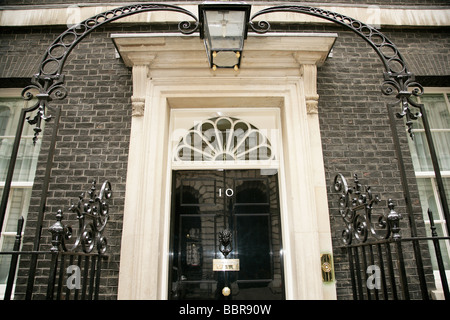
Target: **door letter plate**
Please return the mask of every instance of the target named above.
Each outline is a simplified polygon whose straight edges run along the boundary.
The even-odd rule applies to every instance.
[[[213,259],[213,271],[239,271],[239,259]]]

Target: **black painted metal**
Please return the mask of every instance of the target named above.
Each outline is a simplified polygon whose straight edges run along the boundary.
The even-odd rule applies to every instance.
[[[365,195],[362,191],[362,186],[355,174],[354,187],[349,187],[345,178],[342,174],[338,173],[334,178],[335,191],[340,193],[339,202],[339,211],[345,225],[342,235],[343,247],[347,252],[354,299],[395,299],[403,299],[408,300],[413,298],[412,286],[415,282],[415,276],[419,277],[421,299],[428,300],[432,288],[426,283],[426,271],[422,262],[422,249],[420,243],[424,244],[428,241],[432,241],[436,252],[436,257],[439,268],[444,295],[446,299],[450,299],[449,290],[439,242],[449,240],[450,237],[439,237],[435,231],[434,223],[430,217],[432,237],[420,237],[415,235],[407,238],[401,236],[400,220],[402,216],[396,212],[392,199],[388,200],[388,211],[377,212],[377,217],[373,216],[374,204],[378,203],[380,198],[372,195],[370,187],[365,186]],[[415,260],[415,272],[407,271],[404,249],[412,245],[417,254]],[[377,266],[380,273],[380,287],[370,288],[369,283],[368,266]],[[375,203],[374,199],[378,199]]]
[[[447,278],[442,255],[439,240],[437,239],[438,237],[434,223],[432,212],[429,208],[428,210],[428,215],[430,222],[430,226],[432,237],[433,245],[435,250],[436,258],[440,275],[441,281],[443,288],[444,295],[447,300],[450,300],[449,286],[447,280]]]
[[[49,121],[52,117],[46,114],[49,102],[55,100],[63,100],[67,95],[67,90],[64,83],[65,78],[63,72],[63,68],[67,58],[76,45],[89,34],[96,29],[110,22],[139,13],[153,11],[167,11],[178,12],[192,18],[193,22],[187,21],[183,21],[179,23],[179,31],[185,34],[189,34],[198,30],[199,24],[197,17],[189,11],[183,8],[168,4],[146,3],[129,5],[106,11],[83,21],[69,28],[56,38],[53,42],[47,49],[39,65],[38,72],[31,78],[31,85],[25,87],[22,92],[22,97],[26,100],[30,100],[35,96],[39,101],[29,109],[22,109],[14,142],[0,207],[0,236],[6,209],[16,160],[20,143],[23,127],[26,119],[30,125],[35,125],[34,129],[35,133],[34,142],[42,130],[41,127],[42,121]],[[29,116],[25,118],[27,114],[37,110],[37,112],[33,117]]]
[[[11,156],[9,162],[7,174],[5,181],[5,184],[3,188],[2,198],[0,206],[0,235],[3,228],[3,224],[5,216],[9,196],[15,167],[20,144],[22,135],[23,128],[25,123],[27,113],[32,112],[39,108],[39,104],[35,104],[33,107],[27,108],[22,109],[19,117],[19,121],[17,127],[15,138],[13,145]],[[41,129],[36,127],[35,132],[41,131]]]
[[[411,235],[414,238],[418,236],[416,224],[412,204],[412,200],[410,192],[410,188],[407,179],[407,175],[400,142],[399,135],[397,131],[397,126],[393,112],[391,108],[397,106],[394,104],[387,104],[387,111],[391,130],[399,169],[406,209]],[[423,266],[422,255],[420,249],[419,241],[412,241],[412,242],[416,264],[419,270],[423,270]],[[419,273],[419,278],[422,296],[428,297],[426,282],[423,271]]]
[[[11,261],[8,276],[7,283],[4,295],[4,300],[10,300],[16,272],[18,260],[18,253],[20,249],[24,219],[23,217],[22,217],[18,219],[18,223],[17,227],[16,238],[14,243],[13,252],[14,252],[11,257]]]
[[[61,250],[65,252],[74,252],[80,248],[85,253],[91,253],[95,249],[100,254],[106,253],[107,240],[103,234],[109,217],[109,207],[107,200],[112,196],[111,183],[107,180],[104,182],[98,194],[96,192],[96,183],[95,179],[92,183],[90,191],[87,192],[87,198],[85,193],[81,194],[77,203],[71,206],[69,210],[77,214],[78,230],[76,234],[71,226],[67,226],[62,223],[63,215],[62,209],[57,211],[56,218],[57,220],[49,229],[52,235],[52,245],[51,252],[58,252]],[[71,243],[68,241],[75,236],[75,240]]]
[[[42,187],[37,219],[35,230],[35,234],[33,246],[33,251],[40,251],[41,238],[44,216],[46,205],[51,174],[52,169],[53,165],[53,158],[56,145],[56,141],[59,128],[61,109],[62,108],[58,107],[55,112],[53,127],[49,149],[47,154],[47,158],[45,172]],[[38,259],[38,255],[31,255],[30,260],[30,265],[25,299],[31,299],[33,291],[34,281],[37,263]]]
[[[94,181],[85,199],[85,192],[79,198],[77,205],[72,205],[70,210],[77,213],[78,231],[62,222],[62,210],[58,210],[56,221],[48,230],[52,235],[52,246],[50,250],[34,251],[20,251],[23,222],[23,217],[19,218],[16,239],[13,250],[0,252],[1,255],[12,255],[4,299],[8,301],[11,297],[19,256],[30,256],[31,263],[27,274],[29,274],[25,299],[32,299],[36,274],[36,264],[40,261],[50,262],[48,271],[46,299],[67,299],[83,299],[98,299],[99,295],[101,274],[101,263],[108,258],[106,254],[107,242],[103,234],[109,217],[109,209],[108,200],[112,195],[111,184],[106,179],[97,195]],[[80,279],[80,287],[69,288],[67,269],[70,266],[78,268]],[[70,238],[75,238],[73,243],[69,244]]]
[[[270,24],[266,21],[252,22],[255,18],[267,14],[279,12],[291,12],[310,15],[325,19],[346,27],[362,38],[373,48],[380,58],[385,68],[382,90],[383,94],[388,95],[396,94],[397,101],[393,105],[401,104],[401,111],[395,115],[400,118],[406,117],[408,129],[411,134],[412,122],[420,117],[423,119],[425,132],[429,147],[439,191],[439,195],[447,222],[447,228],[450,233],[450,213],[434,145],[423,105],[418,105],[410,97],[423,95],[423,87],[415,81],[414,75],[408,71],[407,64],[396,46],[383,34],[373,27],[350,17],[338,13],[309,6],[283,5],[264,9],[256,13],[250,18],[249,27],[254,31],[260,33],[269,32]],[[64,83],[63,67],[68,56],[75,46],[90,33],[98,27],[118,19],[143,12],[156,11],[172,11],[187,15],[192,18],[193,22],[186,21],[180,22],[179,27],[180,32],[187,34],[193,33],[199,30],[200,24],[198,18],[191,12],[183,8],[173,5],[149,3],[143,3],[121,7],[101,13],[82,22],[68,29],[55,39],[46,51],[40,64],[38,72],[32,79],[32,85],[26,87],[23,91],[24,99],[32,99],[31,90],[37,90],[38,106],[39,110],[35,117],[29,121],[36,124],[36,137],[39,132],[41,120],[47,120],[51,117],[46,116],[46,107],[49,101],[56,99],[60,100],[66,97],[67,93]],[[420,110],[414,114],[411,110],[411,106]],[[4,191],[4,199],[8,194],[9,189]]]
[[[180,32],[184,34],[190,34],[196,32],[199,28],[198,18],[191,12],[181,7],[167,4],[149,3],[128,5],[103,12],[85,20],[69,28],[57,37],[47,49],[39,65],[38,73],[33,76],[31,80],[32,84],[24,88],[22,95],[25,99],[31,99],[33,96],[32,91],[37,91],[36,97],[39,99],[39,112],[33,120],[37,124],[36,128],[40,127],[40,119],[47,119],[46,112],[46,107],[49,101],[64,99],[67,95],[67,90],[64,84],[64,78],[63,69],[67,58],[75,47],[88,35],[99,27],[116,20],[140,13],[155,11],[168,11],[177,12],[188,16],[192,18],[194,22],[186,21],[180,22],[178,26]]]
[[[409,72],[406,62],[398,49],[392,41],[377,29],[350,17],[334,12],[318,8],[306,6],[285,5],[264,9],[256,13],[251,17],[250,26],[253,31],[260,33],[264,33],[270,30],[270,24],[266,21],[251,22],[258,17],[267,14],[279,12],[293,12],[310,15],[328,20],[345,27],[349,29],[362,38],[374,49],[383,64],[385,71],[383,75],[384,80],[381,89],[383,94],[387,96],[395,95],[397,100],[388,106],[400,106],[401,111],[396,113],[396,118],[406,118],[406,122],[411,138],[413,138],[412,128],[414,120],[422,119],[423,124],[432,162],[436,180],[438,186],[439,196],[446,221],[448,234],[450,234],[450,210],[434,144],[430,128],[428,122],[424,105],[416,103],[411,97],[421,96],[424,92],[422,85],[415,81],[415,77],[413,73]],[[398,159],[401,175],[405,177],[404,165]],[[415,114],[411,109],[419,109]],[[408,193],[405,193],[405,197],[410,198]],[[412,211],[408,211],[408,214],[412,215]]]
[[[286,5],[281,5],[267,8],[255,13],[251,18],[250,26],[252,30],[258,33],[264,33],[270,30],[270,23],[266,21],[252,22],[259,16],[272,13],[283,12],[299,13],[314,16],[328,20],[348,28],[361,37],[374,49],[380,58],[384,66],[386,73],[393,77],[400,75],[405,75],[409,74],[405,61],[393,42],[388,39],[385,35],[375,28],[350,17],[334,12],[318,8],[308,6]]]

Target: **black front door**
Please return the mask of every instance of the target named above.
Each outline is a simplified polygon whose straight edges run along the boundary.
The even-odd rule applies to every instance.
[[[173,192],[171,228],[171,251],[169,293],[170,299],[284,299],[284,285],[281,250],[281,228],[278,191],[278,176],[275,170],[217,170],[173,171]]]

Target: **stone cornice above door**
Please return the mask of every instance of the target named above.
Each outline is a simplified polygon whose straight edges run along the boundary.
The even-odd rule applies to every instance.
[[[214,71],[209,68],[203,41],[196,35],[185,36],[177,34],[131,33],[122,34],[112,34],[111,37],[122,59],[127,66],[145,65],[149,67],[150,77],[154,78],[211,76],[218,77],[260,77],[272,76],[279,77],[302,76],[302,70],[301,65],[311,65],[320,66],[325,62],[332,48],[337,37],[335,33],[277,33],[262,35],[249,35],[244,45],[244,50],[240,71],[229,69],[219,69]]]

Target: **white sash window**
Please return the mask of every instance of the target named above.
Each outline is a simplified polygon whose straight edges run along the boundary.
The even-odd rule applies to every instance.
[[[22,216],[26,220],[36,168],[41,143],[41,139],[37,140],[36,145],[33,145],[33,126],[29,125],[25,123],[16,163],[3,226],[0,241],[0,250],[5,251],[12,251],[17,230],[17,221]],[[0,194],[2,194],[8,169],[10,157],[15,137],[16,131],[21,109],[30,106],[32,102],[27,102],[20,98],[18,92],[13,89],[0,90]],[[11,255],[0,255],[0,300],[3,296],[9,271],[9,264],[11,259]]]
[[[430,224],[427,212],[428,208],[432,210],[437,232],[439,236],[448,236],[447,232],[446,223],[443,213],[442,206],[439,199],[438,190],[424,130],[420,120],[414,122],[414,140],[409,139],[410,148],[419,191],[420,198],[427,235],[431,237]],[[418,102],[424,104],[425,106],[431,129],[433,139],[437,152],[438,159],[448,200],[450,204],[450,93],[450,89],[446,88],[426,88],[427,93],[420,97]],[[448,278],[450,279],[450,241],[441,242],[443,259]],[[433,245],[430,241],[429,246],[437,288],[441,287],[441,283]]]

